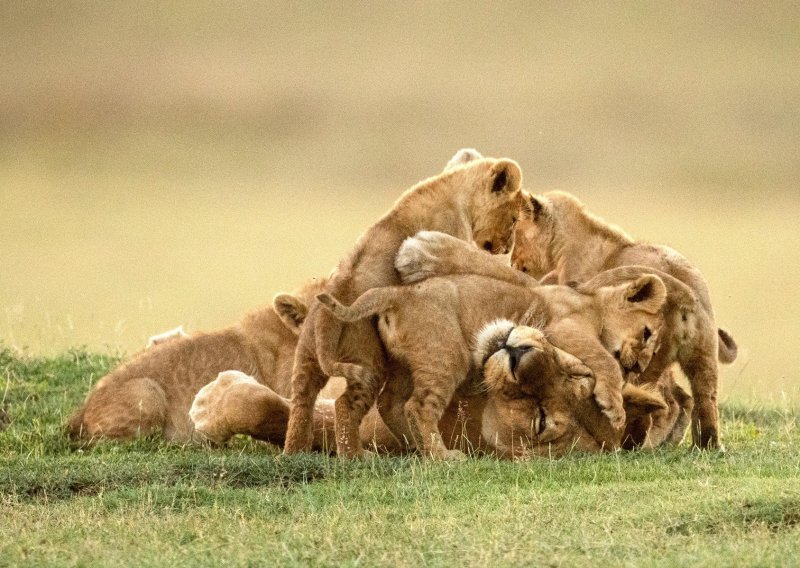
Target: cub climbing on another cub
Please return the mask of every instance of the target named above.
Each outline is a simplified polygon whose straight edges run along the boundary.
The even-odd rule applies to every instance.
[[[465,274],[430,278],[414,285],[372,288],[346,307],[326,292],[318,296],[319,301],[338,318],[348,322],[364,320],[377,315],[379,333],[392,360],[408,368],[414,385],[410,393],[396,387],[393,375],[384,390],[393,399],[386,402],[381,416],[391,416],[402,428],[402,435],[427,455],[439,460],[454,455],[444,444],[437,425],[456,390],[477,381],[480,367],[470,356],[473,339],[482,326],[498,318],[527,323],[531,322],[541,327],[554,347],[549,352],[574,376],[592,376],[592,397],[607,418],[608,432],[604,439],[619,441],[625,418],[622,395],[623,379],[620,363],[610,354],[621,349],[624,361],[645,368],[658,345],[659,331],[663,324],[661,309],[666,300],[666,289],[659,277],[641,272],[637,277],[611,286],[597,287],[586,295],[564,286],[522,286],[485,276]],[[489,257],[467,243],[447,237],[480,257]]]
[[[514,226],[523,200],[520,188],[522,175],[519,166],[510,159],[481,158],[459,166],[460,158],[439,175],[424,181],[406,191],[387,214],[361,236],[352,251],[340,261],[324,291],[341,302],[349,303],[369,289],[400,283],[394,267],[394,257],[403,240],[423,229],[438,230],[463,240],[472,241],[490,252],[503,253],[510,249]],[[330,376],[343,376],[347,383],[346,391],[337,399],[335,407],[338,455],[351,457],[362,453],[358,427],[383,385],[386,372],[383,347],[370,321],[360,321],[344,324],[314,302],[301,332],[295,357],[292,379],[293,396],[285,447],[287,454],[311,449],[314,400]],[[389,418],[386,423],[394,432],[399,428]]]
[[[515,326],[510,322],[495,321],[486,326],[478,335],[472,356],[480,368],[478,383],[471,388],[458,392],[438,423],[446,448],[510,459],[539,455],[554,456],[574,451],[596,452],[611,449],[619,443],[619,434],[609,429],[608,420],[592,396],[594,378],[587,376],[572,377],[558,362],[563,358],[567,369],[574,367],[570,357],[551,356],[552,348],[536,329]],[[285,439],[290,401],[240,372],[227,370],[197,393],[190,412],[199,436],[215,443],[223,443],[236,434],[246,434],[260,440],[282,445]],[[653,416],[667,412],[663,393],[627,384],[623,390],[626,425],[625,431],[646,437],[652,430]],[[397,454],[407,452],[407,447],[396,439],[381,420],[376,408],[372,407],[361,426],[360,435],[363,444],[379,452]],[[326,452],[334,450],[333,401],[320,396],[314,405],[313,450]],[[391,381],[411,380],[401,375],[391,377]],[[513,371],[507,363],[513,358],[518,361]],[[538,343],[543,350],[523,349]]]
[[[577,198],[565,192],[550,192],[530,199],[526,218],[517,228],[515,249],[512,254],[512,262],[515,267],[539,278],[551,273],[559,283],[585,282],[604,270],[629,265],[642,265],[660,270],[678,279],[692,289],[702,309],[695,312],[695,319],[685,326],[691,330],[687,340],[677,348],[677,360],[688,378],[694,399],[691,431],[694,444],[705,449],[719,446],[719,424],[717,402],[719,375],[717,359],[725,363],[733,362],[738,348],[732,337],[716,326],[707,283],[700,271],[678,252],[664,245],[653,245],[635,241],[622,231],[589,212]]]

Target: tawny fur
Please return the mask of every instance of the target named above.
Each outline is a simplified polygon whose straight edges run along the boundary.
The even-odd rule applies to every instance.
[[[512,160],[487,158],[448,168],[440,175],[421,182],[404,193],[387,214],[361,236],[352,251],[342,259],[326,287],[326,293],[348,304],[369,289],[399,283],[393,258],[404,239],[423,229],[439,230],[458,238],[475,242],[484,248],[500,253],[508,251],[521,200],[521,171]],[[343,324],[313,303],[300,336],[293,369],[293,395],[285,451],[291,453],[310,449],[313,435],[312,424],[314,401],[330,376],[343,376],[347,382],[346,392],[335,402],[338,455],[350,457],[360,455],[359,424],[371,406],[384,382],[386,373],[383,347],[371,322],[363,321]],[[389,416],[387,422],[391,429],[396,427]]]
[[[535,381],[543,382],[541,378],[522,375],[522,386],[516,378],[493,377],[489,384],[480,384],[475,388],[457,392],[438,424],[447,450],[476,454],[486,454],[501,458],[522,458],[533,455],[557,455],[570,451],[598,451],[608,448],[606,418],[591,400],[581,405],[569,388],[569,395],[546,400],[546,417],[568,417],[556,426],[566,435],[555,444],[533,434],[542,415],[540,399],[522,392]],[[225,372],[197,393],[192,409],[198,432],[205,438],[216,443],[223,443],[236,434],[246,434],[258,439],[280,445],[284,443],[291,401],[252,379],[235,372]],[[363,445],[383,453],[398,454],[406,452],[408,447],[398,442],[383,422],[374,406],[362,422],[360,436]],[[651,424],[650,415],[664,410],[665,404],[657,392],[645,391],[629,386],[623,392],[627,420],[637,427],[642,424]],[[313,447],[315,451],[331,452],[335,450],[334,401],[321,397],[315,403],[313,418]],[[551,374],[552,385],[545,385],[545,390],[563,389],[563,382],[582,382],[584,378],[570,379],[562,370]]]
[[[272,307],[264,307],[246,316],[236,325],[209,333],[195,333],[188,337],[175,337],[138,353],[98,381],[82,406],[70,420],[68,428],[71,438],[87,440],[102,438],[130,439],[138,436],[160,432],[169,440],[180,442],[189,441],[192,437],[193,426],[188,414],[195,394],[222,371],[239,370],[252,376],[283,396],[289,396],[291,391],[290,381],[298,328],[288,327]],[[309,302],[324,286],[324,280],[320,279],[307,285],[297,293],[298,303]]]
[[[479,369],[470,356],[473,338],[480,328],[497,318],[536,323],[547,332],[548,338],[554,345],[578,357],[594,373],[593,399],[607,416],[608,432],[605,439],[618,445],[625,416],[622,401],[622,369],[609,352],[624,350],[624,358],[646,366],[657,345],[659,331],[663,323],[661,309],[666,299],[666,289],[658,277],[641,273],[636,280],[622,284],[596,289],[587,295],[563,286],[524,286],[480,275],[458,275],[430,278],[413,285],[370,289],[347,307],[328,294],[318,296],[320,302],[338,318],[350,322],[376,315],[381,338],[393,360],[406,366],[411,374],[413,387],[409,393],[395,387],[395,374],[386,385],[379,401],[384,410],[381,416],[392,416],[405,437],[431,457],[440,458],[449,455],[436,426],[458,387],[477,382]],[[491,258],[466,243],[442,234],[469,255]],[[653,332],[647,342],[641,339],[645,326]]]
[[[691,431],[694,444],[700,447],[717,447],[720,441],[717,402],[719,375],[717,359],[731,363],[736,357],[736,343],[730,335],[716,327],[707,283],[700,271],[675,250],[663,245],[653,245],[635,241],[620,229],[591,214],[577,198],[564,192],[551,192],[532,197],[528,207],[529,214],[518,224],[512,260],[514,266],[538,278],[548,274],[560,284],[586,282],[604,270],[630,265],[642,265],[660,270],[683,282],[694,292],[701,307],[695,314],[696,319],[683,327],[687,334],[682,342],[674,346],[675,352],[662,356],[677,360],[689,380],[694,400]]]

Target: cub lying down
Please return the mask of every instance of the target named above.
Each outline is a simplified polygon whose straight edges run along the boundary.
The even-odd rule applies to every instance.
[[[559,356],[552,357],[544,350],[523,349],[532,344],[547,345],[540,331],[506,322],[493,322],[479,334],[474,358],[483,362],[480,383],[471,389],[458,391],[438,424],[447,450],[484,453],[503,458],[521,458],[532,455],[558,456],[573,450],[592,451],[606,450],[619,444],[618,433],[609,439],[610,426],[606,417],[591,395],[593,377],[585,376],[576,379],[560,367]],[[244,374],[236,371],[226,371],[197,394],[190,413],[199,434],[216,443],[223,443],[235,434],[246,434],[258,439],[280,445],[284,444],[290,401]],[[636,429],[637,435],[646,436],[652,414],[665,411],[666,406],[660,392],[627,385],[623,391],[627,431]],[[373,406],[359,429],[362,443],[381,452],[402,453],[408,449],[394,437]],[[314,407],[313,450],[327,452],[334,451],[333,401],[319,397]],[[512,371],[511,360],[517,361]],[[567,364],[574,365],[567,356]]]
[[[305,306],[324,286],[324,280],[317,280],[308,284],[294,295],[280,295],[275,298],[276,309],[266,307],[249,314],[236,325],[215,332],[186,335],[178,329],[155,337],[146,350],[140,352],[98,381],[83,404],[70,419],[67,432],[74,439],[88,440],[102,438],[128,439],[161,431],[166,439],[178,442],[190,441],[194,427],[188,415],[193,398],[200,388],[214,379],[220,372],[236,368],[250,374],[282,395],[289,395],[291,371],[299,326],[305,315]]]
[[[379,333],[392,359],[410,370],[413,392],[405,392],[395,383],[396,371],[382,393],[383,415],[395,416],[395,423],[403,425],[405,437],[433,459],[453,456],[444,443],[437,425],[456,391],[463,386],[478,383],[480,365],[476,365],[471,354],[475,334],[487,323],[498,318],[537,323],[555,347],[549,351],[537,345],[536,351],[550,353],[574,377],[592,377],[592,396],[607,418],[608,431],[602,439],[619,442],[625,417],[622,399],[623,376],[620,365],[610,353],[621,352],[620,362],[628,368],[645,368],[656,349],[662,324],[661,309],[666,299],[666,289],[659,277],[642,273],[636,279],[612,286],[598,287],[585,294],[563,286],[531,287],[476,275],[458,275],[430,278],[415,285],[375,288],[363,294],[348,308],[326,293],[320,294],[318,300],[338,318],[351,322],[377,315]]]
[[[325,289],[330,296],[349,303],[369,289],[399,283],[394,266],[394,256],[404,239],[423,229],[439,230],[460,239],[473,241],[494,252],[507,252],[510,247],[514,224],[522,202],[520,168],[513,160],[485,158],[459,165],[460,159],[455,159],[442,174],[420,183],[406,191],[387,214],[361,236],[351,252],[340,261]],[[345,324],[314,303],[310,309],[298,342],[292,376],[293,395],[285,451],[291,453],[310,449],[312,441],[312,422],[314,403],[318,393],[332,375],[346,378],[347,387],[336,403],[337,448],[340,456],[352,457],[361,454],[359,426],[384,383],[386,373],[383,348],[370,322],[353,320]],[[389,419],[390,428],[397,428]]]

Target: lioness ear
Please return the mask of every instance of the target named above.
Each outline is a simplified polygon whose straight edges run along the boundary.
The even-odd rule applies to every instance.
[[[273,307],[284,325],[295,334],[299,335],[301,326],[307,316],[308,308],[306,304],[295,296],[288,294],[277,294],[273,300]]]
[[[594,390],[594,375],[591,369],[587,366],[579,359],[573,355],[558,348],[554,347],[554,351],[556,362],[561,369],[568,375],[569,379],[576,382],[581,398],[588,398]]]
[[[647,274],[638,278],[626,286],[623,291],[624,303],[633,304],[636,308],[652,314],[658,313],[665,303],[667,294],[666,287],[663,282],[658,276],[651,274]]]
[[[661,410],[665,410],[667,406],[661,394],[653,390],[627,383],[623,388],[623,403],[628,421],[638,418],[642,418],[654,412]]]
[[[491,186],[492,193],[512,193],[520,189],[522,177],[520,168],[513,160],[505,159],[501,159],[496,162],[490,170]]]
[[[445,167],[445,170],[465,164],[469,162],[483,158],[482,154],[473,148],[463,148],[456,153],[448,162]]]

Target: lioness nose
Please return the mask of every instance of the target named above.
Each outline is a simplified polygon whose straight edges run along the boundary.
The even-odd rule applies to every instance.
[[[516,369],[517,366],[524,353],[531,350],[531,347],[526,346],[524,347],[518,347],[506,346],[505,349],[507,350],[509,358],[509,365],[512,370]]]

